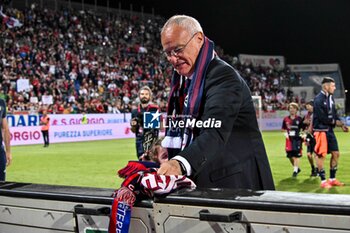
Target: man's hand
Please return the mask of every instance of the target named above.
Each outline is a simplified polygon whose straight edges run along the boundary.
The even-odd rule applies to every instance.
[[[178,161],[176,160],[170,160],[161,164],[160,168],[158,170],[157,174],[160,175],[182,175],[180,165]]]
[[[343,131],[344,132],[349,132],[349,129],[348,128],[342,121],[338,120],[336,122],[336,126],[341,127]]]
[[[344,124],[341,128],[342,128],[343,132],[349,132],[349,128]]]
[[[309,124],[311,123],[309,119],[304,119],[303,123],[307,125],[311,125]]]
[[[307,133],[303,131],[304,132],[300,132],[299,135],[303,140],[306,140],[307,134]]]
[[[130,122],[131,127],[131,131],[134,133],[136,132],[136,128],[138,124],[138,122],[137,118],[133,118]]]
[[[131,126],[136,126],[138,122],[137,118],[133,118],[130,123]]]
[[[12,162],[12,154],[10,152],[6,152],[6,166],[9,166]]]

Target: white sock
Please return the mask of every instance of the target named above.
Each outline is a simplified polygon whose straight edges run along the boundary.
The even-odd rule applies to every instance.
[[[294,172],[298,172],[298,167],[296,166],[294,166]]]

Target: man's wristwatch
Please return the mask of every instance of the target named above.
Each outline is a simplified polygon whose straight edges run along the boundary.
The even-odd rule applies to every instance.
[[[187,175],[187,171],[184,165],[181,161],[177,160],[180,166],[182,176],[183,175]]]

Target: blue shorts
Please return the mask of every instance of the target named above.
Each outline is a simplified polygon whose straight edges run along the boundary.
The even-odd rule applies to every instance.
[[[326,132],[327,141],[328,147],[328,153],[336,151],[339,151],[337,140],[333,130],[330,130]]]
[[[295,151],[288,151],[290,152],[286,152],[286,157],[288,158],[292,158],[293,157],[298,158],[302,157],[302,156],[301,152]]]

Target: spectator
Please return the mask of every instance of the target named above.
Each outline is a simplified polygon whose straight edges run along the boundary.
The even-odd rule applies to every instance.
[[[52,102],[60,101],[64,104],[68,102],[72,104],[76,101],[82,105],[86,102],[101,96],[107,101],[118,97],[122,98],[121,106],[125,106],[125,111],[129,110],[128,103],[136,100],[141,81],[146,85],[151,85],[156,102],[166,101],[169,95],[169,78],[171,74],[171,68],[160,55],[162,50],[157,42],[160,38],[158,32],[164,20],[157,17],[145,20],[117,15],[106,18],[86,12],[64,9],[57,11],[37,7],[26,9],[22,12],[10,8],[2,10],[6,16],[13,16],[17,13],[24,16],[20,19],[23,26],[10,29],[2,32],[2,42],[0,46],[2,67],[0,65],[0,72],[3,78],[1,83],[4,94],[8,96],[7,101],[12,100],[12,106],[8,104],[14,112],[20,109],[28,110],[31,101],[45,103],[46,92],[53,97]],[[233,64],[246,80],[252,92],[261,96],[264,102],[273,109],[279,108],[281,104],[277,105],[264,97],[264,90],[272,91],[276,95],[278,90],[291,84],[286,78],[294,75],[300,84],[301,79],[286,69],[280,70],[279,61],[275,61],[273,69],[258,67],[254,67],[250,64],[241,64],[237,57],[233,58],[225,54],[222,48],[216,47],[219,56]],[[16,82],[20,77],[29,80],[30,88],[23,93],[24,100],[19,103],[10,92],[16,91]],[[63,111],[54,111],[50,105],[48,111],[58,113]],[[283,85],[281,77],[286,77]],[[26,94],[30,96],[29,100],[25,98]],[[31,96],[38,99],[31,100]]]

